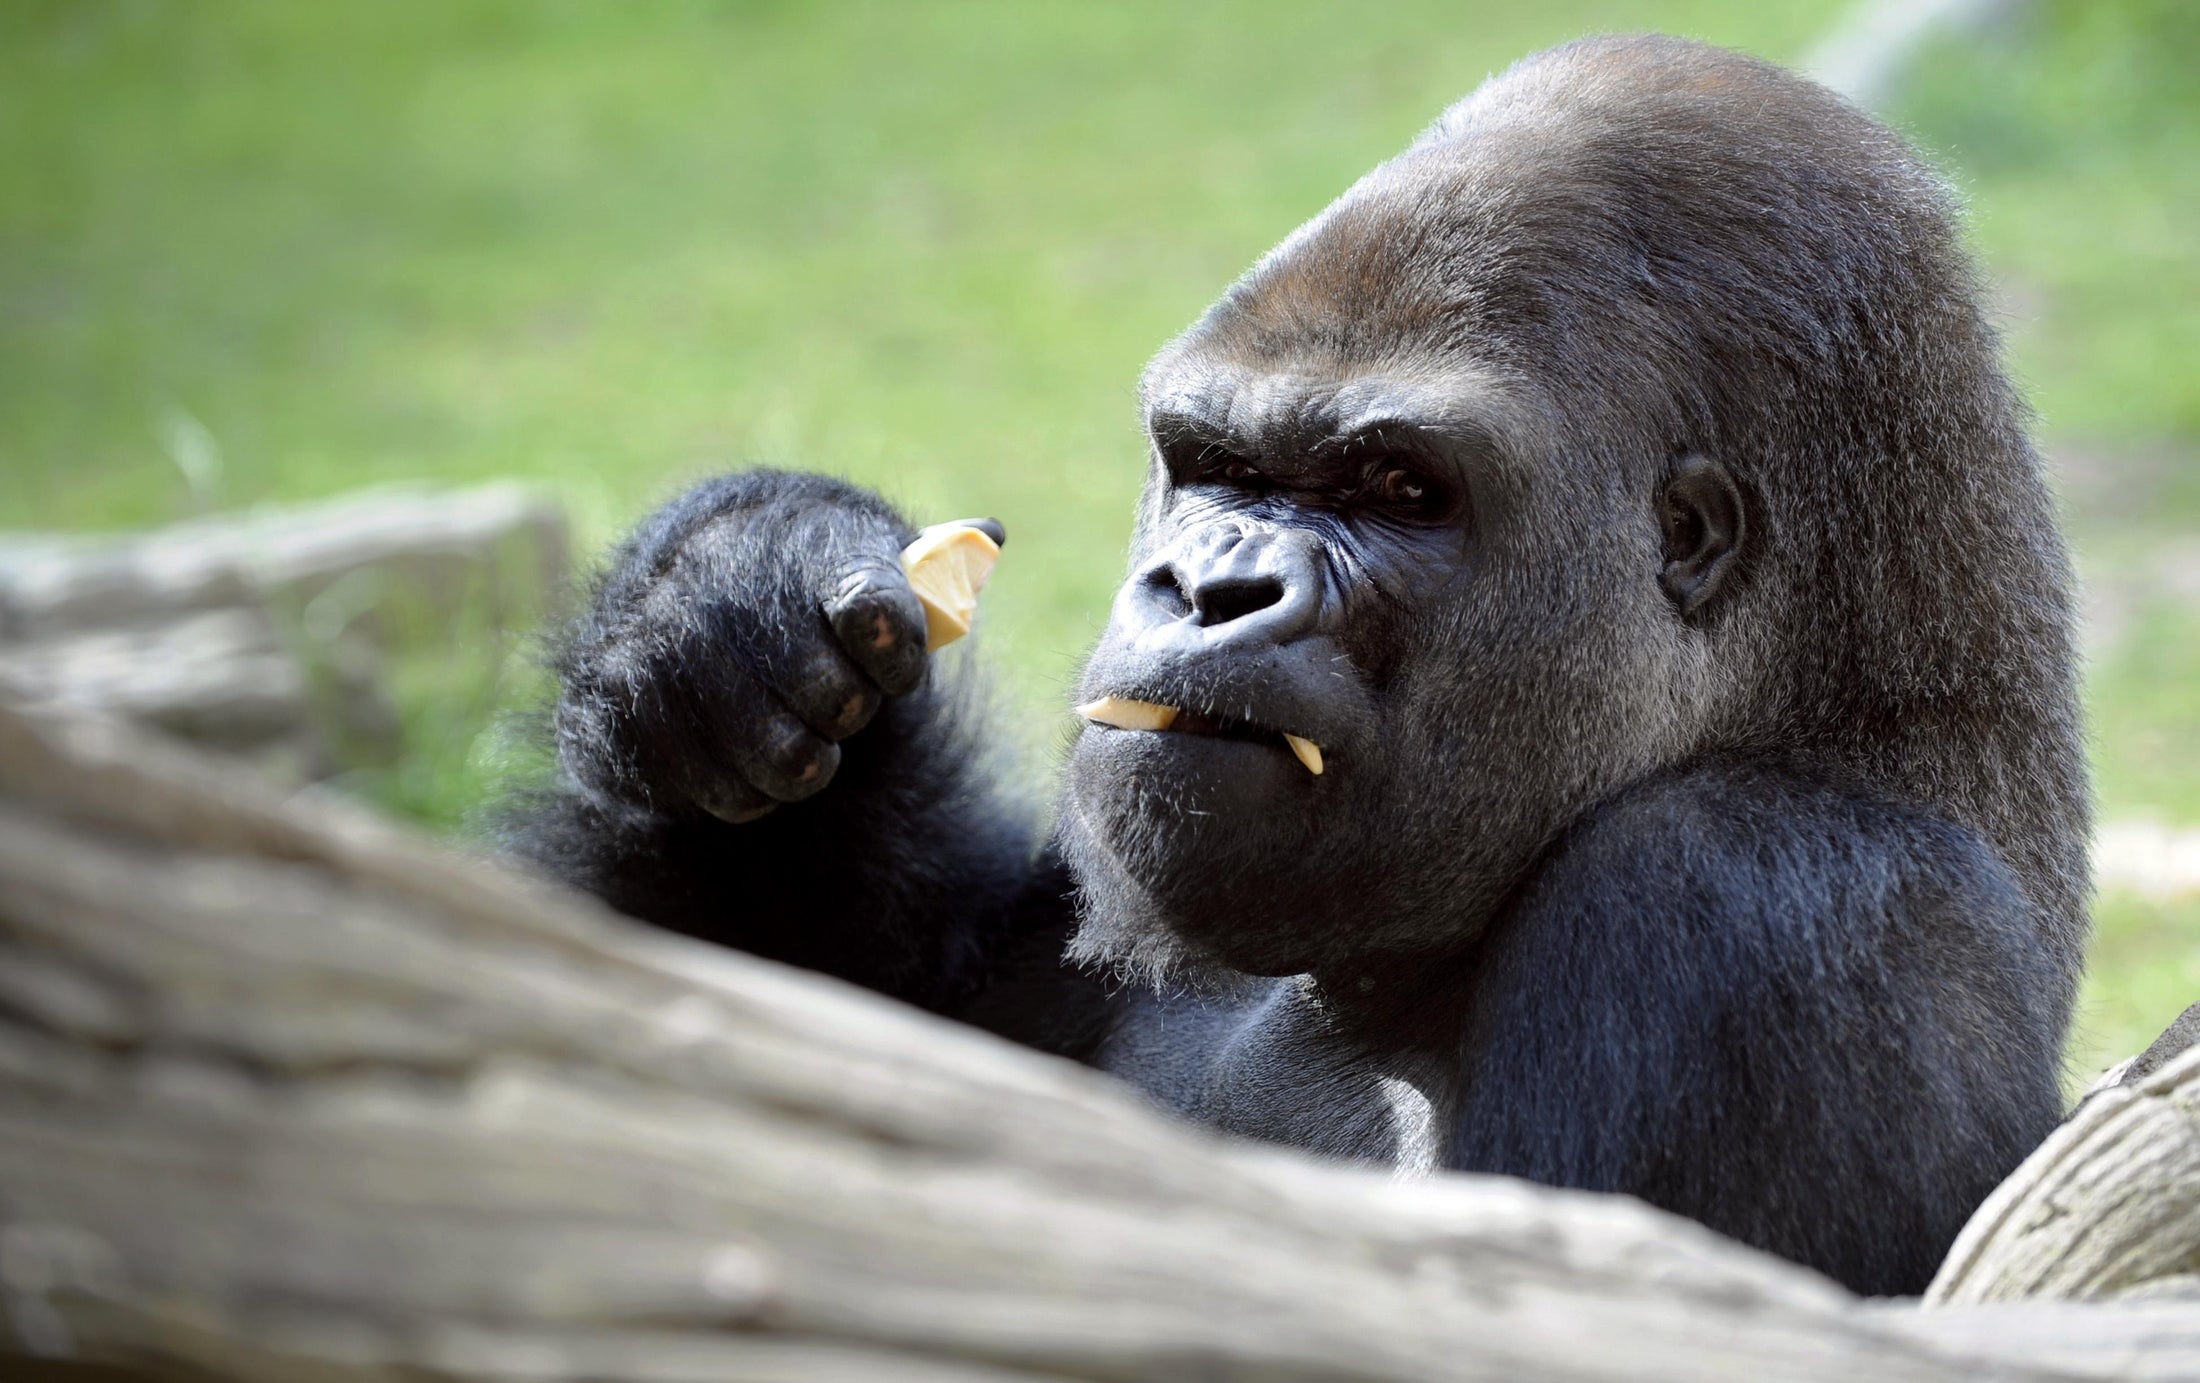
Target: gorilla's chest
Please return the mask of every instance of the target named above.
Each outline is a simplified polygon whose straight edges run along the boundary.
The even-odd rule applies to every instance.
[[[1295,1146],[1317,1153],[1418,1171],[1436,1170],[1449,1162],[1457,1097],[1457,1060],[1436,1046],[1380,1045],[1342,1030],[1309,998],[1301,980],[1250,980],[1222,995],[1146,997],[1133,1003],[1099,1057],[1101,1067],[1141,1087],[1159,1102],[1183,1115],[1237,1134]]]

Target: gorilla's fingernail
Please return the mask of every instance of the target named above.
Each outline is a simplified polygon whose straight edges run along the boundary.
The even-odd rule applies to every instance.
[[[1286,733],[1283,737],[1290,750],[1308,770],[1312,774],[1318,776],[1324,772],[1324,762],[1321,748],[1311,741],[1302,737]]]
[[[836,728],[853,729],[863,721],[868,705],[868,698],[864,693],[859,692],[846,700],[839,711],[836,722]]]
[[[726,803],[707,801],[701,805],[712,815],[729,824],[744,825],[766,816],[776,809],[777,803],[768,802],[758,806],[740,807]]]
[[[1174,722],[1180,713],[1178,708],[1109,695],[1075,707],[1076,714],[1087,720],[1126,730],[1167,730]]]

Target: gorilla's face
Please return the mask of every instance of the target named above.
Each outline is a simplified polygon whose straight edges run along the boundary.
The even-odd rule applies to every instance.
[[[1392,914],[1400,887],[1429,872],[1427,800],[1458,765],[1456,737],[1431,738],[1407,704],[1421,675],[1464,676],[1459,650],[1434,647],[1429,613],[1457,605],[1475,572],[1479,528],[1475,478],[1492,441],[1429,407],[1441,401],[1392,379],[1316,381],[1219,364],[1195,345],[1150,377],[1148,421],[1156,457],[1131,569],[1084,679],[1083,696],[1164,707],[1161,730],[1089,722],[1071,758],[1069,823],[1088,893],[1112,950],[1151,950],[1176,942],[1254,973],[1308,969],[1326,932],[1359,945]]]
[[[1378,172],[1268,258],[1150,367],[1143,391],[1153,458],[1128,577],[1080,687],[1089,712],[1070,760],[1062,836],[1084,897],[1079,954],[1151,971],[1203,960],[1266,975],[1341,969],[1372,957],[1428,952],[1470,940],[1556,832],[1599,795],[1671,758],[1687,738],[1689,686],[1703,666],[1672,579],[1676,556],[1723,556],[1734,524],[1698,499],[1736,503],[1725,481],[1676,494],[1674,439],[1607,398],[1538,378],[1518,344],[1448,305],[1501,299],[1507,255],[1457,255],[1429,225],[1475,198],[1430,196],[1427,164],[1407,159]]]

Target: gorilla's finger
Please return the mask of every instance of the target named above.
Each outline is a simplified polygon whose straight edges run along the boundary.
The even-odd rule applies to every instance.
[[[826,629],[819,629],[818,636],[765,661],[758,673],[781,701],[812,730],[829,740],[845,739],[868,723],[884,700],[880,689],[859,669],[845,652],[828,640]]]
[[[620,738],[632,743],[639,781],[651,785],[640,795],[661,810],[697,809],[736,824],[757,818],[776,805],[773,799],[746,780],[733,756],[724,747],[722,724],[739,716],[720,707],[760,700],[766,694],[739,670],[720,665],[709,679],[678,682],[655,677],[610,699],[627,713],[628,723]]]
[[[926,619],[922,605],[898,568],[881,563],[867,563],[847,575],[825,601],[824,612],[841,644],[858,666],[890,696],[912,691],[923,680],[927,651]]]
[[[731,657],[714,661],[707,679],[696,675],[683,684],[686,719],[701,742],[683,765],[691,799],[715,815],[726,815],[713,805],[721,797],[731,797],[736,812],[745,809],[739,795],[696,786],[706,780],[745,784],[772,801],[789,802],[808,797],[828,784],[840,760],[839,748],[811,731],[749,668]]]
[[[691,793],[698,807],[729,824],[742,825],[760,818],[776,809],[778,802],[750,784],[737,778],[721,775],[714,775],[691,785]]]
[[[793,802],[812,795],[828,785],[842,756],[839,746],[815,734],[789,711],[776,706],[743,734],[736,751],[746,781],[778,801]]]

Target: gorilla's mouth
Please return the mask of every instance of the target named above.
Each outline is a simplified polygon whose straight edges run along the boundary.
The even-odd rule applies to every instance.
[[[1301,736],[1253,722],[1128,698],[1107,695],[1077,707],[1077,713],[1088,721],[1118,729],[1155,731],[1206,736],[1274,746],[1280,742],[1310,773],[1318,776],[1325,771],[1321,746]]]

